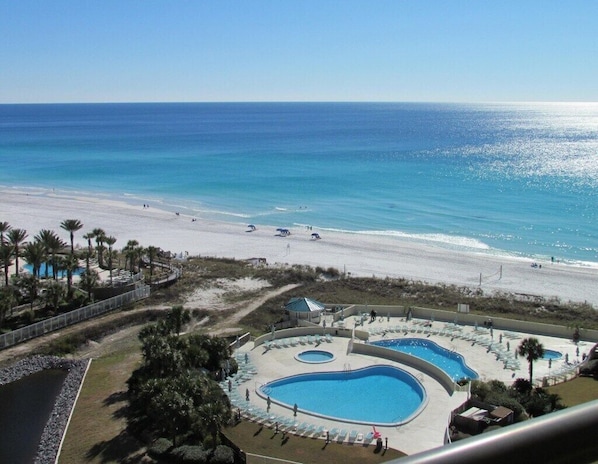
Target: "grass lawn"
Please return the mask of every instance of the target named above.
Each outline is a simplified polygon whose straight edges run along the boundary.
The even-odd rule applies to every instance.
[[[142,455],[145,451],[142,445],[125,432],[126,422],[123,412],[127,404],[125,394],[127,389],[126,381],[141,358],[139,348],[106,356],[93,361],[88,372],[65,438],[59,462],[61,464],[142,462]]]
[[[355,463],[381,463],[404,456],[405,454],[392,449],[376,451],[376,445],[365,446],[361,444],[349,445],[342,445],[334,442],[327,444],[322,439],[304,438],[289,434],[285,436],[281,433],[275,434],[273,430],[252,422],[243,421],[235,426],[227,428],[224,432],[226,436],[244,451],[255,455],[266,456],[307,464],[318,464],[325,462],[350,464]],[[247,459],[248,464],[269,463],[274,461],[250,455]]]
[[[572,380],[546,388],[551,393],[558,394],[562,399],[563,404],[570,407],[590,401],[598,399],[598,381],[590,377],[579,377]]]

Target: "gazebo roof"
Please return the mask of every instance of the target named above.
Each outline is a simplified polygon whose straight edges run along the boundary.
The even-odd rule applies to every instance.
[[[294,297],[290,299],[285,306],[285,309],[289,311],[306,313],[315,312],[321,311],[325,309],[325,305],[319,302],[305,297],[301,298]]]

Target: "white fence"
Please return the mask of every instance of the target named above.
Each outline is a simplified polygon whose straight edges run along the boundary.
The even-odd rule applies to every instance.
[[[112,311],[130,303],[149,297],[151,288],[147,285],[143,285],[132,291],[68,312],[4,334],[0,336],[0,350],[48,333]]]

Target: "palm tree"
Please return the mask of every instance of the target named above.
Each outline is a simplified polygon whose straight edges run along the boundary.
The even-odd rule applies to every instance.
[[[19,263],[20,247],[28,236],[26,230],[17,228],[18,229],[10,229],[7,234],[7,238],[9,243],[12,247],[15,258],[15,262],[16,268],[15,275],[19,276]]]
[[[46,255],[45,260],[46,258],[45,278],[48,279],[49,269],[48,263],[47,261],[52,252],[52,247],[56,240],[60,240],[54,231],[47,229],[43,229],[33,238],[42,244]]]
[[[92,233],[96,240],[96,250],[98,253],[98,263],[101,268],[103,268],[103,251],[104,249],[103,244],[106,237],[106,234],[104,230],[100,228],[94,228]]]
[[[64,257],[62,261],[63,268],[67,271],[67,295],[68,299],[71,299],[73,293],[72,290],[72,281],[74,271],[78,268],[78,258],[73,254]]]
[[[150,284],[151,284],[153,277],[154,263],[158,254],[159,250],[159,248],[154,246],[149,246],[145,250],[147,254],[149,262],[150,270]]]
[[[105,238],[105,242],[108,246],[108,264],[109,270],[110,284],[112,287],[112,280],[113,260],[113,252],[112,247],[115,243],[117,240],[115,237],[111,236]]]
[[[95,236],[93,232],[87,232],[89,233],[83,235],[83,239],[87,240],[88,245],[88,249],[86,255],[85,253],[86,265],[86,270],[89,274],[90,268],[90,259],[92,258],[93,254],[92,242],[91,241]]]
[[[4,234],[8,232],[11,228],[10,224],[7,222],[0,222],[0,244],[4,244],[5,242],[4,238]]]
[[[5,283],[5,287],[8,287],[9,283],[9,268],[12,264],[12,260],[13,252],[12,247],[6,243],[0,243],[0,262],[2,264],[4,271]]]
[[[74,233],[82,228],[83,224],[79,220],[75,219],[67,219],[61,222],[61,228],[69,232],[70,236],[71,250],[71,255],[74,254]]]
[[[46,259],[47,256],[45,250],[44,245],[40,241],[36,240],[26,244],[23,249],[22,255],[25,260],[32,266],[32,273],[35,278],[39,278],[40,269],[42,264]]]
[[[62,249],[66,247],[66,242],[59,238],[59,237],[56,233],[52,233],[52,235],[47,237],[48,243],[47,242],[48,252],[50,257],[49,261],[52,266],[53,270],[53,279],[57,281],[59,263],[56,256]]]
[[[543,345],[539,341],[539,340],[533,337],[530,337],[523,340],[522,341],[518,348],[518,354],[525,357],[529,364],[529,380],[530,384],[533,383],[533,362],[541,358],[544,354],[544,349]]]
[[[125,254],[125,270],[126,268],[126,261],[129,260],[129,268],[132,273],[135,270],[134,265],[137,259],[139,252],[139,242],[136,240],[129,240],[126,245],[123,249],[123,253]]]

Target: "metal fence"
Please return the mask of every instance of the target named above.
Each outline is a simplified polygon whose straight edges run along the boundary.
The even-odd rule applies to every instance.
[[[7,333],[0,336],[0,350],[48,333],[112,311],[130,303],[149,297],[151,288],[147,285],[143,285],[132,291],[62,314]]]

